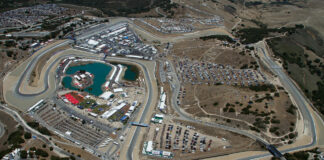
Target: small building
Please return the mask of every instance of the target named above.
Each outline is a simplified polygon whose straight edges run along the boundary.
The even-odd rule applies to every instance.
[[[117,88],[113,90],[113,92],[118,93],[119,92],[123,92],[123,89],[121,88]]]
[[[80,76],[82,79],[86,78],[86,75],[85,74],[81,74]]]
[[[163,151],[162,156],[166,158],[168,158],[172,156],[172,153],[167,151]]]
[[[88,41],[89,46],[90,45],[94,45],[94,46],[99,44],[99,42],[91,39]]]
[[[146,149],[146,152],[151,153],[152,153],[153,147],[153,141],[148,141]]]
[[[98,114],[90,112],[89,115],[95,117],[95,119],[98,115]]]
[[[108,100],[110,98],[112,98],[110,97],[114,94],[113,93],[108,91],[109,92],[105,92],[98,97],[101,98],[105,100]]]
[[[73,77],[79,81],[82,79],[77,75],[73,75],[75,76]]]
[[[69,136],[70,136],[72,132],[70,131],[66,131],[65,134]]]
[[[127,115],[125,115],[119,120],[123,122],[129,118]]]
[[[151,122],[156,123],[157,123],[161,124],[163,121],[164,115],[162,114],[155,114],[153,118],[152,116]]]
[[[163,121],[164,115],[162,114],[155,114],[154,118],[158,119],[162,119]]]

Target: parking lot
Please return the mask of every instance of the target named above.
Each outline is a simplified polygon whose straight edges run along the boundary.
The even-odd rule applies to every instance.
[[[138,21],[152,28],[157,31],[164,33],[184,33],[191,32],[199,28],[199,26],[203,25],[208,26],[222,26],[223,24],[223,20],[221,17],[217,16],[211,16],[213,17],[205,18],[180,18],[176,19],[166,18],[137,18]]]
[[[90,126],[92,125],[82,124],[82,120],[77,117],[71,115],[67,115],[62,111],[48,104],[45,104],[45,105],[41,107],[35,112],[34,116],[35,116],[37,120],[42,121],[48,125],[50,127],[52,127],[56,130],[60,132],[57,132],[62,135],[64,135],[64,137],[70,137],[78,141],[80,142],[74,142],[77,143],[82,142],[82,143],[95,147],[108,136],[108,133],[94,129],[94,128]]]
[[[76,14],[79,12],[74,10],[58,6],[59,5],[53,4],[42,4],[30,7],[25,7],[12,10],[4,12],[0,14],[0,28],[5,27],[19,27],[32,25],[43,21],[51,16],[64,16],[68,14]]]
[[[250,69],[233,69],[233,67],[229,65],[225,65],[207,62],[192,61],[187,59],[182,59],[174,62],[176,66],[179,78],[183,83],[200,84],[206,83],[210,84],[214,84],[239,85],[244,86],[259,85],[266,82],[266,77],[260,72],[256,70]]]
[[[166,123],[162,124],[151,124],[147,139],[153,141],[153,150],[159,150],[170,151],[177,157],[183,156],[196,153],[199,154],[204,153],[216,148],[229,147],[230,143],[225,138],[219,137],[213,137],[206,135],[202,134],[195,130],[195,128],[191,126],[183,126],[178,124],[172,123]]]
[[[136,58],[149,59],[157,54],[157,49],[151,45],[143,44],[134,32],[129,28],[127,23],[118,23],[118,24],[111,26],[104,24],[91,28],[82,34],[88,34],[91,36],[78,36],[82,38],[78,38],[75,47],[79,49],[89,51],[95,53],[103,53],[114,56],[115,55],[122,55],[131,57]]]

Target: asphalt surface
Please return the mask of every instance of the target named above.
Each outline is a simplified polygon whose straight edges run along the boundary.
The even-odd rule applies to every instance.
[[[148,100],[145,106],[140,119],[139,123],[143,123],[147,116],[146,117],[149,107],[151,106],[153,107],[151,103],[152,103],[152,96],[153,90],[151,82],[151,78],[148,73],[147,68],[142,64],[133,61],[133,62],[138,64],[139,65],[143,68],[143,72],[145,77],[145,82],[147,83],[148,89],[148,93],[147,91],[148,96]],[[137,127],[134,134],[132,139],[130,143],[130,145],[127,151],[127,160],[131,160],[133,159],[132,156],[134,148],[136,144],[137,138],[135,137],[138,137],[141,127]],[[132,60],[128,60],[131,61],[132,63]]]
[[[213,127],[214,127],[229,131],[242,135],[246,136],[252,139],[257,140],[261,142],[266,145],[269,144],[269,143],[260,136],[253,134],[250,133],[246,131],[231,127],[215,123],[204,122],[200,120],[198,120],[188,115],[181,110],[177,103],[177,95],[179,91],[180,87],[180,83],[177,77],[176,72],[172,64],[173,75],[173,82],[172,93],[173,93],[171,101],[173,107],[177,112],[180,116],[179,120],[180,119],[197,123],[208,126]],[[171,64],[170,61],[169,64]]]
[[[270,69],[277,75],[282,83],[295,100],[299,109],[302,114],[304,122],[304,126],[309,128],[311,132],[312,138],[312,143],[301,146],[296,147],[281,151],[283,153],[289,152],[313,146],[316,144],[316,138],[315,126],[314,121],[307,107],[308,103],[304,95],[302,95],[295,85],[279,66],[268,57],[264,52],[263,48],[262,48],[265,58],[265,62],[271,67]],[[20,92],[19,88],[25,78],[30,76],[32,70],[35,66],[37,61],[45,54],[50,50],[73,42],[71,40],[67,40],[57,45],[43,51],[34,58],[29,62],[26,68],[26,72],[23,73],[15,87],[15,96],[22,98],[32,98],[39,95],[44,94],[48,89],[48,85],[49,81],[48,77],[50,69],[54,66],[55,63],[52,63],[48,70],[46,71],[46,75],[44,78],[44,90],[37,93],[25,94]],[[182,119],[194,122],[203,124],[209,126],[220,128],[246,136],[256,140],[260,140],[266,144],[268,143],[262,139],[262,137],[234,128],[226,126],[213,123],[208,123],[197,120],[183,113],[179,107],[176,102],[176,98],[180,87],[180,84],[177,78],[175,78],[175,84],[172,90],[174,95],[171,101],[174,108],[180,115]],[[151,78],[148,74],[147,68],[142,64],[132,60],[122,59],[125,61],[136,63],[141,66],[144,70],[144,74],[146,82],[148,85],[148,101],[145,106],[139,122],[142,123],[144,122],[148,109],[151,105],[152,101],[152,90]],[[128,149],[127,158],[128,160],[133,159],[132,156],[133,152],[137,139],[138,138],[133,138]],[[262,155],[253,156],[243,159],[253,159],[265,157],[271,154],[264,154]],[[137,127],[133,136],[134,137],[138,137],[141,128]],[[136,26],[136,27],[141,29],[143,31],[140,27]],[[117,60],[120,58],[114,58]]]
[[[41,91],[37,93],[33,93],[29,94],[23,93],[20,92],[20,87],[22,84],[24,80],[28,80],[28,77],[30,77],[31,72],[40,58],[49,51],[56,48],[61,46],[66,45],[72,42],[71,40],[67,40],[57,45],[51,47],[43,51],[36,56],[28,63],[26,68],[18,80],[17,84],[14,87],[14,97],[16,98],[18,97],[24,99],[35,99],[36,97],[37,96],[45,94],[48,90],[49,88],[49,74],[56,63],[66,57],[73,56],[77,56],[79,55],[77,54],[71,54],[63,56],[55,60],[48,68],[45,73],[44,80],[43,78],[44,84],[44,89]],[[152,87],[149,80],[147,80],[149,77],[146,67],[140,63],[134,60],[129,59],[115,58],[110,57],[107,59],[120,60],[126,62],[130,62],[135,63],[139,65],[144,69],[144,73],[146,82],[149,82],[149,93],[152,93]],[[147,108],[151,105],[151,94],[149,94],[148,102],[145,106],[140,122],[142,122],[145,120],[145,116],[147,112]],[[111,133],[113,129],[98,123],[100,128],[107,131]],[[133,139],[132,144],[129,148],[130,157],[133,150],[134,146],[136,143],[136,139]],[[85,58],[91,58],[98,57],[98,55],[88,54],[90,55]],[[135,137],[137,136],[139,132],[139,128],[137,128],[134,135]],[[76,114],[77,115],[84,118],[88,121],[90,121],[90,119],[80,115]],[[54,101],[56,102],[62,106],[64,106],[58,101]],[[48,95],[54,96],[54,91],[53,89],[53,93]],[[111,155],[115,153],[117,150],[113,151]],[[64,108],[64,109],[70,110],[65,107]],[[80,57],[84,57],[86,56],[78,56]],[[74,113],[76,112],[72,112],[70,113]]]
[[[0,138],[3,136],[4,132],[4,126],[0,121]]]
[[[61,43],[54,46],[50,47],[46,49],[40,53],[34,58],[29,62],[26,68],[26,70],[20,77],[16,86],[15,87],[15,93],[20,96],[27,97],[32,97],[43,94],[43,93],[47,91],[48,87],[48,77],[49,76],[45,76],[44,81],[45,83],[44,90],[37,93],[28,94],[22,93],[20,91],[20,89],[19,89],[24,79],[27,77],[27,81],[29,81],[29,78],[33,69],[41,57],[45,54],[51,50],[52,50],[59,47],[66,45],[73,42],[72,40],[66,40]],[[49,69],[51,69],[55,63],[52,63]],[[48,75],[49,70],[47,70],[46,73],[46,75]]]
[[[315,146],[317,142],[317,138],[315,126],[313,118],[310,113],[310,112],[307,107],[308,106],[308,102],[304,95],[298,89],[292,81],[285,73],[280,66],[277,65],[265,52],[264,48],[257,48],[260,49],[263,54],[264,58],[264,60],[270,68],[269,69],[276,75],[277,75],[284,87],[291,95],[294,99],[302,115],[304,123],[304,131],[308,130],[309,129],[311,133],[310,133],[312,137],[312,141],[310,144],[306,144],[301,146],[295,147],[279,151],[282,153],[286,153],[299,150],[310,147]],[[245,158],[241,160],[246,160],[262,158],[268,156],[270,156],[270,154],[265,154],[261,155],[258,155]]]
[[[11,116],[22,126],[27,130],[25,131],[31,132],[33,136],[35,136],[40,139],[45,143],[53,147],[54,150],[62,154],[68,156],[66,157],[73,156],[73,155],[63,150],[55,145],[54,144],[52,141],[50,141],[48,136],[44,135],[43,135],[36,130],[27,125],[27,124],[23,118],[15,111],[11,109],[6,106],[0,105],[0,110],[1,110],[5,112]],[[79,160],[80,158],[78,157],[74,157]]]

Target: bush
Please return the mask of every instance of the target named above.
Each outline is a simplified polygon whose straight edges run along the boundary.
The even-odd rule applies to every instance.
[[[30,150],[32,151],[36,151],[36,147],[31,147]]]
[[[20,158],[22,159],[26,159],[27,157],[27,151],[23,150],[21,150],[20,153]]]
[[[13,53],[13,51],[8,51],[6,52],[8,57],[12,57]]]
[[[200,37],[200,39],[205,41],[211,39],[217,39],[222,41],[226,41],[230,43],[234,43],[235,41],[230,37],[226,35],[209,35],[211,36],[206,36]]]
[[[46,128],[44,127],[40,127],[38,130],[39,132],[45,135],[51,136],[51,135],[50,131]]]
[[[271,90],[269,91],[274,92],[275,91],[275,87],[272,85],[267,85],[263,84],[265,85],[253,86],[249,86],[249,89],[257,92],[262,91],[266,91]]]
[[[308,159],[309,158],[309,154],[306,152],[300,151],[302,152],[297,152],[292,154],[298,159]]]
[[[288,135],[290,139],[296,138],[294,137],[297,136],[293,133],[291,133]]]
[[[230,112],[235,112],[235,109],[234,108],[230,108],[229,111]]]
[[[30,139],[31,137],[31,133],[27,132],[24,134],[24,138],[26,139]]]
[[[48,153],[45,151],[41,149],[37,149],[35,153],[37,155],[43,157],[48,157]]]
[[[55,156],[52,155],[50,158],[52,160],[69,160],[69,158],[68,157],[62,158]]]
[[[280,96],[278,92],[277,91],[274,95],[275,97],[279,97]]]
[[[271,134],[272,133],[276,132],[279,128],[277,127],[271,127],[270,130]]]
[[[291,114],[294,115],[295,115],[296,106],[295,108],[295,106],[291,104],[290,106],[286,111]]]
[[[280,120],[275,119],[271,119],[271,123],[275,123],[280,124]]]
[[[18,145],[25,142],[23,138],[22,140],[23,131],[16,131],[12,133],[9,135],[9,136],[7,140],[8,142],[8,144],[17,145]]]
[[[35,129],[39,127],[39,123],[37,122],[28,122],[27,124],[31,127]]]

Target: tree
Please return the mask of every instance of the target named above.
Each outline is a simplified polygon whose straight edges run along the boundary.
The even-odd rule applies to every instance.
[[[6,52],[8,57],[12,57],[13,53],[13,51],[8,51]]]
[[[27,157],[27,151],[23,150],[21,150],[20,153],[20,158],[22,159],[26,159]]]
[[[25,140],[26,139],[30,139],[31,137],[31,133],[30,132],[26,132],[24,135]]]
[[[30,158],[34,158],[34,153],[32,152],[30,152],[28,153]]]
[[[5,46],[8,47],[12,47],[16,46],[16,43],[14,41],[10,40],[11,41],[5,41]]]
[[[235,112],[235,109],[234,108],[230,108],[229,111],[230,112]]]
[[[30,150],[32,151],[36,151],[36,147],[31,147]]]
[[[37,149],[35,153],[37,155],[43,157],[48,157],[48,153],[45,151],[41,149]]]

